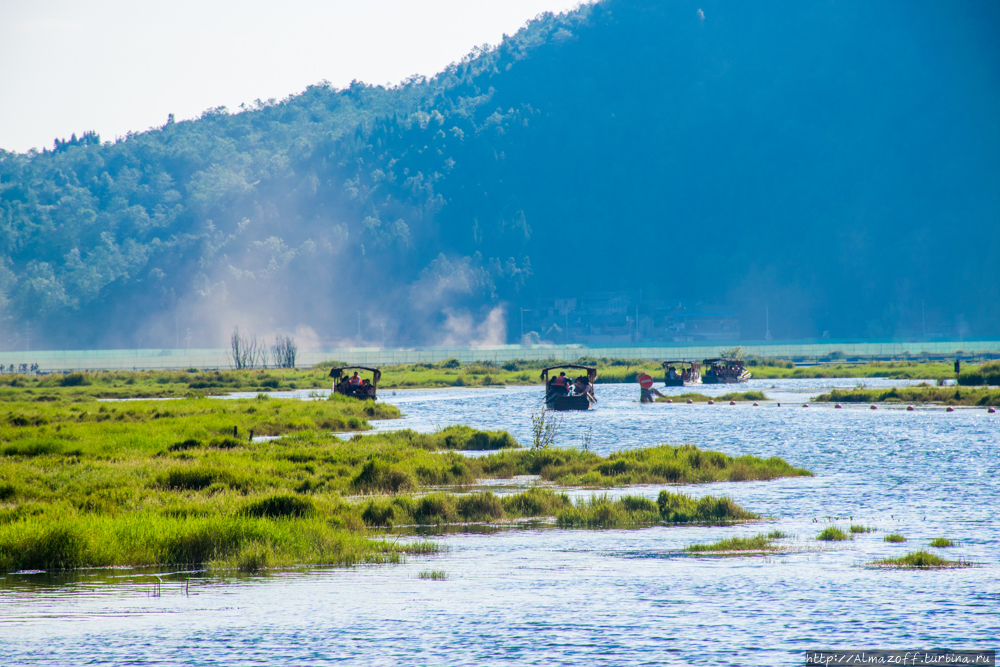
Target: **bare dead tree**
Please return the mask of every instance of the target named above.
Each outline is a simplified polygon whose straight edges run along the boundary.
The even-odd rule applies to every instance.
[[[241,335],[238,327],[234,327],[229,354],[231,367],[237,370],[250,370],[259,367],[267,367],[267,347],[258,343],[255,333],[247,336]]]
[[[293,337],[289,336],[276,335],[275,344],[271,349],[274,366],[280,368],[294,368],[297,354],[297,346]]]

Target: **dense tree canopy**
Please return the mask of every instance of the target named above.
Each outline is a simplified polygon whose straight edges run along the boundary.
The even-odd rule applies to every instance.
[[[422,342],[470,328],[496,306],[602,289],[634,289],[685,300],[727,301],[743,311],[745,335],[763,336],[763,304],[770,304],[771,330],[782,336],[905,336],[919,333],[921,319],[962,320],[971,336],[1000,333],[1000,187],[1000,61],[990,33],[998,12],[987,3],[746,3],[609,0],[560,16],[542,15],[496,47],[481,47],[431,80],[414,77],[392,89],[356,83],[340,91],[321,83],[285,100],[263,102],[232,112],[222,108],[109,143],[88,132],[40,153],[0,153],[0,300],[5,347],[21,346],[25,322],[33,326],[34,347],[171,345],[191,327],[197,345],[220,346],[235,323],[270,331],[309,325],[324,339],[361,337],[378,341],[384,324],[391,342]]]

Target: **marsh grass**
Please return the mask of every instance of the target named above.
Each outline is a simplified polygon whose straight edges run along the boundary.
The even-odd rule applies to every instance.
[[[890,543],[903,543],[908,540],[903,535],[896,533],[891,534],[887,535],[883,538],[885,542]]]
[[[929,544],[930,547],[937,548],[948,548],[956,546],[954,541],[943,537],[939,537],[932,540]]]
[[[839,528],[834,526],[829,526],[819,533],[816,539],[823,541],[842,541],[850,539],[849,535]]]
[[[1000,385],[1000,360],[986,362],[977,366],[964,366],[957,380],[958,384],[966,386],[985,385],[990,385],[995,386]]]
[[[760,516],[741,507],[728,497],[703,497],[698,500],[684,494],[660,491],[656,502],[636,496],[625,496],[617,500],[612,500],[605,494],[592,496],[579,501],[556,514],[557,524],[561,526],[617,527],[635,525],[672,524],[695,524],[722,525],[759,520]]]
[[[1000,406],[1000,389],[994,389],[978,387],[934,387],[924,384],[914,387],[896,387],[889,389],[877,389],[857,388],[850,390],[834,390],[813,399],[817,402],[859,403],[883,403],[916,404],[929,403],[947,405],[988,406]]]
[[[684,402],[689,399],[695,403],[705,403],[711,400],[718,402],[723,401],[759,401],[768,400],[764,393],[760,391],[747,391],[743,392],[731,392],[717,396],[709,396],[694,392],[688,392],[678,395],[656,397],[655,402]]]
[[[780,531],[773,531],[766,534],[761,533],[750,537],[736,537],[726,538],[710,544],[697,544],[689,545],[686,550],[692,553],[730,553],[737,554],[774,552],[778,548],[773,544],[774,540],[789,537]]]
[[[326,430],[331,426],[364,429],[370,416],[398,416],[397,409],[338,397],[333,401],[185,399],[171,402],[141,401],[111,404],[92,401],[19,402],[6,404],[10,418],[0,428],[0,570],[197,562],[251,572],[298,563],[344,564],[393,561],[422,546],[389,547],[368,532],[389,525],[500,521],[528,517],[550,517],[564,526],[603,526],[693,522],[724,523],[757,518],[727,498],[694,499],[664,491],[656,503],[632,496],[613,501],[604,496],[572,504],[564,494],[539,488],[501,498],[491,493],[456,494],[437,491],[416,498],[409,495],[432,487],[467,486],[479,479],[534,475],[563,484],[609,486],[659,482],[735,481],[810,474],[779,459],[735,458],[689,446],[660,446],[603,456],[578,450],[512,448],[509,434],[455,427],[424,435],[407,430],[339,438]],[[232,438],[234,424],[241,433],[279,434],[279,439],[246,441]],[[481,457],[466,457],[455,448],[507,447]]]
[[[922,550],[896,558],[878,559],[869,563],[870,566],[894,569],[945,569],[971,567],[975,565],[971,562],[962,560],[953,561],[942,558],[934,554]]]
[[[873,527],[866,526],[858,524],[852,524],[850,527],[850,534],[863,534],[875,532],[877,529]]]
[[[443,581],[448,579],[449,575],[443,570],[431,570],[429,571],[423,571],[419,573],[418,578],[428,580]]]

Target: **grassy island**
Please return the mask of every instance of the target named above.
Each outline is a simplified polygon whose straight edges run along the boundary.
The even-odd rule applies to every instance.
[[[561,485],[608,487],[633,484],[757,480],[811,474],[778,458],[734,457],[689,446],[659,446],[601,456],[588,451],[520,447],[509,434],[454,426],[426,435],[407,430],[339,438],[334,431],[365,431],[370,420],[399,417],[396,407],[335,396],[328,400],[302,401],[259,396],[253,399],[98,402],[77,396],[38,401],[28,394],[18,401],[7,400],[0,412],[0,571],[96,566],[195,563],[248,570],[298,564],[343,564],[396,561],[408,553],[430,553],[436,547],[422,542],[389,542],[379,537],[382,526],[543,518],[567,527],[645,525],[656,523],[728,523],[758,518],[726,498],[694,498],[664,491],[655,502],[630,495],[613,501],[603,494],[573,503],[562,493],[538,486],[506,497],[487,492],[456,493],[482,479],[533,475]],[[497,449],[485,456],[467,457],[460,450]]]
[[[896,558],[877,559],[868,564],[874,567],[894,569],[947,569],[973,567],[973,563],[959,559],[955,561],[945,559],[929,552],[921,550]]]
[[[991,389],[987,387],[938,387],[922,384],[917,386],[886,389],[874,389],[858,388],[847,390],[834,390],[813,399],[817,402],[857,403],[935,404],[990,407],[988,406],[1000,406],[1000,389]]]

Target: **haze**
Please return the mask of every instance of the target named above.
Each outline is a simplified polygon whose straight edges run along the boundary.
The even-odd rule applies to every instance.
[[[0,148],[22,152],[52,146],[53,140],[95,129],[105,141],[163,124],[171,112],[178,120],[198,116],[204,109],[227,105],[232,111],[257,99],[283,98],[323,79],[341,88],[355,79],[374,84],[396,84],[412,74],[432,75],[484,43],[495,44],[541,12],[562,12],[580,3],[572,0],[425,0],[419,3],[405,0],[344,1],[294,0],[286,2],[205,2],[181,0],[167,4],[104,0],[89,3],[17,0],[0,5],[0,88]]]

